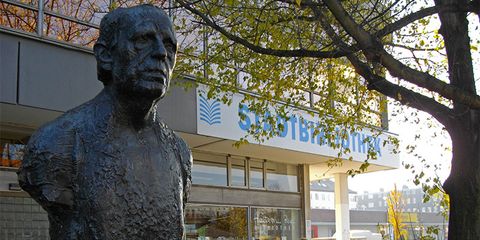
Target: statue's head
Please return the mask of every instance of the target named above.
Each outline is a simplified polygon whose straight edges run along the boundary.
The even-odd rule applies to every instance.
[[[122,95],[137,97],[146,97],[154,99],[163,97],[168,88],[172,71],[175,63],[177,48],[177,42],[173,27],[167,14],[161,9],[151,5],[142,5],[134,7],[117,9],[105,15],[100,24],[100,35],[94,47],[95,56],[97,61],[98,79],[103,82],[105,86],[111,86]]]

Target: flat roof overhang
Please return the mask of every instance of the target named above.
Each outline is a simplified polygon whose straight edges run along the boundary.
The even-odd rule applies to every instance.
[[[328,163],[334,157],[321,153],[314,153],[282,147],[253,143],[243,144],[238,148],[233,145],[237,140],[202,134],[197,132],[200,126],[191,126],[195,121],[195,109],[189,109],[189,117],[184,117],[186,116],[171,109],[179,109],[178,106],[167,104],[171,99],[166,104],[167,108],[162,107],[166,115],[166,121],[181,137],[185,139],[193,151],[197,151],[254,158],[292,164],[310,164],[310,181],[326,178],[330,178],[335,173],[344,173],[352,169],[359,169],[365,158],[352,157],[355,160],[348,160],[347,156],[340,165],[331,168]],[[31,135],[38,127],[47,122],[52,120],[62,114],[62,112],[30,106],[2,103],[0,103],[0,121],[1,137],[12,139],[24,139]],[[378,160],[369,160],[370,165],[365,172],[372,172],[399,168],[399,163],[398,154],[394,154],[387,158],[381,158]],[[184,119],[189,119],[189,123],[185,123]],[[187,106],[195,104],[188,103]],[[184,106],[185,103],[180,103]]]
[[[238,148],[233,145],[237,141],[214,137],[188,133],[177,132],[182,138],[186,140],[188,144],[193,151],[207,152],[221,154],[254,158],[258,159],[262,159],[291,164],[310,164],[310,181],[326,178],[330,178],[335,173],[344,173],[351,169],[358,169],[363,162],[344,159],[341,166],[329,167],[328,162],[332,157],[309,153],[274,147],[253,143],[243,144]],[[387,166],[376,164],[376,160],[369,160],[370,165],[365,172],[371,172],[395,169],[398,167],[392,166]]]

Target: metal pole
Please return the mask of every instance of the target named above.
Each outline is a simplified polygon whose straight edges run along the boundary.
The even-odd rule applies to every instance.
[[[38,0],[38,6],[37,23],[37,35],[41,37],[43,35],[43,31],[44,9],[44,0]]]
[[[170,18],[172,18],[173,13],[172,12],[173,3],[172,0],[169,0],[168,3],[168,13]]]
[[[251,206],[248,206],[247,209],[247,239],[250,240],[252,239],[252,230],[253,232],[252,226],[254,223],[253,224],[252,213],[251,214],[252,209]]]
[[[203,74],[204,79],[208,79],[208,55],[208,35],[206,31],[207,27],[205,26],[203,26],[204,30],[203,37],[203,52],[205,55],[205,59],[203,69],[204,70]]]

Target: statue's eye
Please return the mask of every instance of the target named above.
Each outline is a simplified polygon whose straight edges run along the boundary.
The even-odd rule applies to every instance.
[[[168,52],[170,56],[170,54],[175,54],[176,50],[176,48],[177,48],[175,44],[170,41],[164,41],[163,43],[167,52]]]
[[[148,35],[141,35],[143,36],[136,37],[134,41],[135,44],[135,48],[140,49],[144,48],[149,46],[151,41],[151,38],[148,37]]]

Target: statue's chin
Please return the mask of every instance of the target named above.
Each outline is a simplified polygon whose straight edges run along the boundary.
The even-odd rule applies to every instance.
[[[140,100],[143,99],[154,100],[160,98],[164,96],[167,90],[166,86],[158,82],[146,81],[139,80],[134,83],[136,84],[126,84],[118,87],[120,94],[124,96],[131,97],[133,101],[136,99]]]

